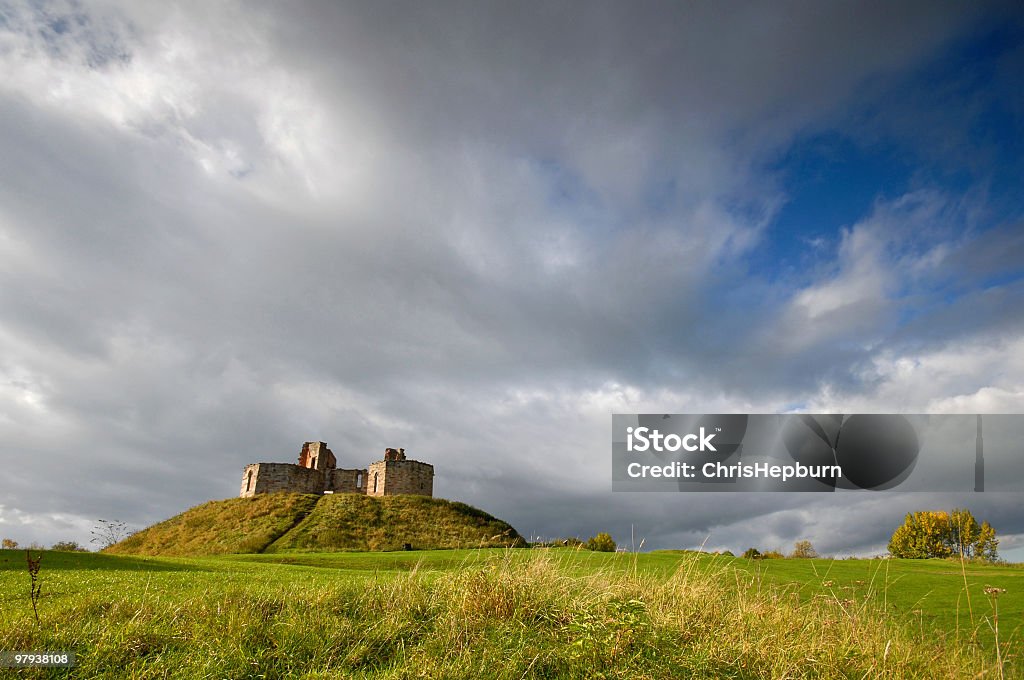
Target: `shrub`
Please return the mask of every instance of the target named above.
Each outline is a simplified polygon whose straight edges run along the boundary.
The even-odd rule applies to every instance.
[[[616,544],[609,533],[601,532],[592,537],[586,542],[585,547],[591,551],[606,552],[614,552],[616,548]]]
[[[51,550],[55,551],[70,552],[85,552],[87,548],[81,547],[76,541],[60,541],[52,544]]]
[[[761,559],[784,559],[785,556],[780,552],[775,550],[769,550],[761,555]]]

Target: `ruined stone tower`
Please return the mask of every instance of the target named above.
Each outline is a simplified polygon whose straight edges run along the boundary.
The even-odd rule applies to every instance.
[[[408,494],[414,494],[432,496],[432,488],[434,471],[432,466],[421,462],[407,459],[404,449],[386,448],[383,460],[372,463],[368,469],[366,494],[373,496]]]
[[[259,494],[276,492],[323,493],[356,493],[374,496],[409,494],[433,496],[433,465],[408,459],[404,449],[385,448],[384,459],[373,463],[364,469],[338,469],[336,457],[325,442],[307,442],[302,445],[297,464],[279,463],[254,463],[244,467],[240,496],[249,497]]]

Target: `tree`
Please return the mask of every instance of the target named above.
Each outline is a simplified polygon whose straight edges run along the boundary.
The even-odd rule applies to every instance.
[[[99,544],[101,550],[111,546],[130,536],[132,532],[128,528],[125,522],[100,519],[91,532],[93,536],[91,542]]]
[[[994,528],[987,522],[978,523],[968,509],[955,509],[951,512],[941,511],[920,511],[907,514],[903,523],[893,534],[889,543],[889,551],[894,557],[919,559],[926,558],[941,558],[957,556],[994,561],[998,558],[997,550],[998,544]]]
[[[953,554],[948,540],[950,524],[948,513],[939,511],[918,511],[907,515],[904,522],[892,535],[889,545],[889,552],[895,557],[918,559],[932,557],[948,557]]]
[[[15,540],[8,538],[4,538],[1,545],[3,549],[18,549],[18,544]]]
[[[812,544],[809,540],[799,540],[794,545],[794,549],[790,556],[793,558],[817,558],[818,555]]]
[[[592,537],[586,542],[585,547],[590,550],[601,552],[614,552],[616,548],[616,544],[609,533],[601,532]]]
[[[746,550],[741,556],[745,559],[759,559],[761,556],[761,552],[757,548],[751,547]]]
[[[974,557],[990,562],[994,562],[998,560],[998,540],[996,536],[995,530],[987,521],[983,521],[981,525],[978,537],[975,543],[974,552]]]

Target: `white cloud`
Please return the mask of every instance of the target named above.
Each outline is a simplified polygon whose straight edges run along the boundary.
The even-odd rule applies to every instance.
[[[941,264],[952,245],[946,242],[933,240],[948,234],[957,215],[948,215],[946,199],[934,191],[918,191],[889,202],[877,203],[869,217],[843,231],[833,268],[828,266],[819,280],[795,293],[782,318],[782,329],[799,328],[798,334],[779,330],[779,337],[794,351],[840,338],[869,348],[877,343],[901,311],[902,299],[917,285],[920,278],[930,276]]]
[[[866,388],[853,391],[826,386],[806,405],[810,412],[990,413],[1024,413],[1024,339],[1018,334],[1002,338],[983,335],[951,343],[939,349],[915,353],[886,351],[877,354],[860,377]]]
[[[27,513],[0,505],[0,537],[13,540],[23,547],[34,545],[48,547],[59,541],[76,541],[80,546],[95,548],[95,545],[89,546],[93,530],[99,522],[77,516],[60,513]]]

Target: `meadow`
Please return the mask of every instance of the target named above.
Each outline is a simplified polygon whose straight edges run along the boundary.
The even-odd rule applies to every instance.
[[[752,560],[687,552],[664,551],[633,555],[561,549],[483,549],[397,552],[288,552],[184,558],[44,552],[40,576],[42,589],[37,626],[29,599],[29,580],[23,551],[0,551],[0,651],[75,651],[78,664],[72,669],[1,671],[11,677],[126,678],[563,678],[904,678],[1023,677],[1024,569],[933,560]],[[986,587],[1006,590],[995,597],[985,594]]]

